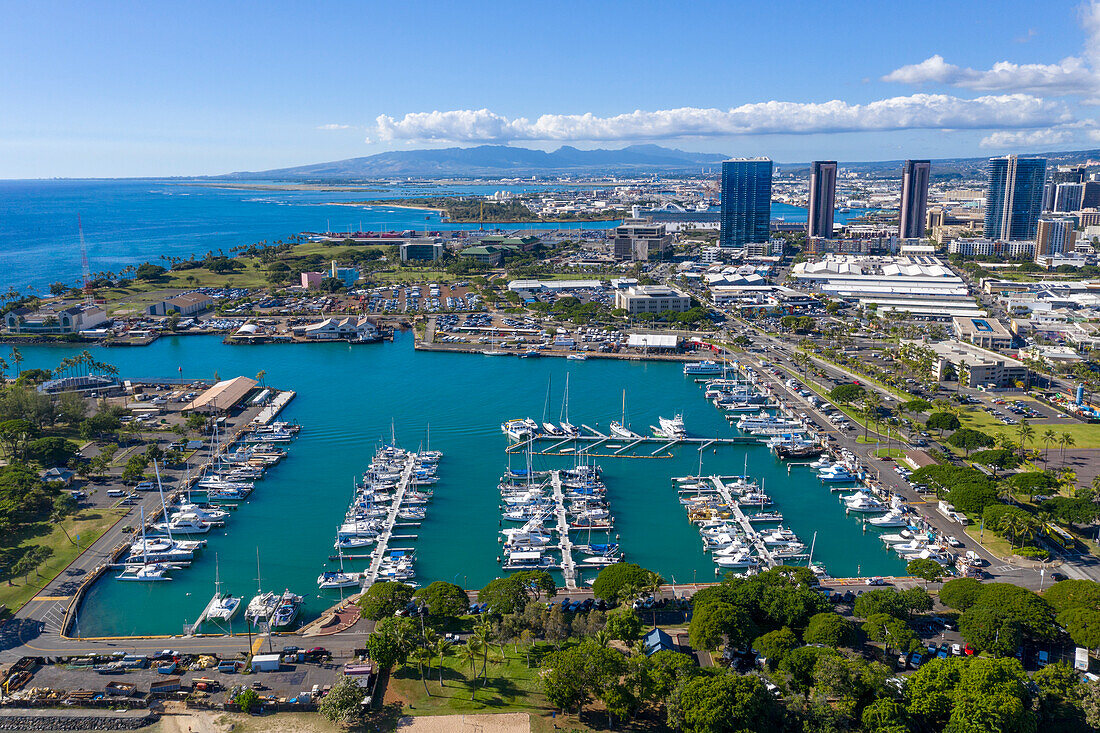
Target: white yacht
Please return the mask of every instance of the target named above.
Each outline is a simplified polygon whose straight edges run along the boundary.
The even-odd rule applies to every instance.
[[[874,526],[882,528],[898,528],[908,526],[909,520],[904,512],[899,509],[893,509],[883,516],[869,519],[868,523]]]
[[[658,422],[661,430],[668,438],[679,439],[687,436],[682,414],[677,414],[672,418],[659,417]]]
[[[170,566],[160,563],[152,563],[148,564],[127,566],[115,579],[127,581],[169,581],[173,579],[166,574]]]
[[[861,491],[845,499],[844,502],[848,511],[866,513],[882,513],[888,511],[888,507],[882,502],[865,492]]]
[[[705,375],[719,375],[724,374],[727,369],[721,363],[711,360],[705,360],[698,362],[685,364],[683,368],[683,374],[688,375],[702,376]]]
[[[625,439],[639,439],[641,436],[627,428],[619,421],[611,421],[609,425],[609,429],[612,436]]]
[[[215,593],[211,599],[201,617],[213,621],[223,621],[227,622],[233,618],[239,610],[242,598],[226,593],[222,593],[220,589],[220,569],[216,558]]]
[[[174,515],[170,521],[156,523],[152,525],[154,530],[161,531],[166,531],[170,533],[185,534],[204,534],[209,532],[213,525],[200,519],[194,514],[188,513]]]
[[[759,567],[759,560],[743,551],[730,556],[719,556],[714,558],[715,564],[722,568],[741,569],[747,569]]]
[[[501,428],[503,433],[513,440],[518,441],[525,441],[535,436],[533,431],[532,431],[527,421],[523,419],[513,419],[502,423]]]
[[[358,586],[360,583],[361,573],[349,573],[341,571],[324,571],[318,577],[317,582],[319,589],[335,589]]]

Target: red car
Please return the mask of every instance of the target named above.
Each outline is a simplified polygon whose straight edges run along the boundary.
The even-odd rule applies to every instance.
[[[975,655],[976,651],[970,644],[966,644],[963,650],[965,655]]]

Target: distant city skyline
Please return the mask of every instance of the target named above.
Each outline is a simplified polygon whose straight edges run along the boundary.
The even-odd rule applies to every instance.
[[[494,4],[480,10],[443,2],[376,3],[334,0],[307,7],[282,0],[260,6],[202,1],[181,5],[146,4],[20,3],[3,0],[5,23],[0,25],[0,58],[7,73],[0,80],[6,113],[0,116],[0,178],[208,175],[308,164],[416,148],[505,144],[549,150],[564,145],[611,148],[650,142],[686,150],[792,161],[851,161],[990,156],[1100,147],[1100,125],[1094,104],[1100,97],[1100,0],[973,2],[964,13],[949,0],[912,4],[782,2],[760,5],[706,1],[684,5],[649,2]],[[737,44],[707,42],[714,29],[737,26]],[[898,43],[898,28],[919,30]]]

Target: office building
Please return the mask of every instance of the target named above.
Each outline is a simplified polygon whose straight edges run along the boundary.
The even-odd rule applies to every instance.
[[[1082,183],[1086,181],[1086,170],[1084,166],[1057,166],[1051,173],[1044,189],[1043,210],[1048,211],[1054,210],[1056,190],[1059,184],[1068,183]]]
[[[405,241],[399,245],[400,258],[402,262],[415,261],[435,261],[443,258],[444,246],[442,240],[430,238],[418,238]]]
[[[988,238],[1006,240],[1030,240],[1035,238],[1042,203],[1046,164],[1046,159],[1005,156],[989,160],[987,201],[986,202],[984,236]]]
[[[938,381],[944,381],[951,370],[962,385],[971,388],[985,388],[1012,389],[1022,384],[1025,388],[1029,382],[1029,370],[1022,362],[1003,356],[995,355],[971,344],[957,340],[934,342],[926,346],[935,352],[936,358],[933,368],[933,374]]]
[[[953,321],[953,328],[957,339],[988,349],[1006,349],[1012,345],[1013,336],[1003,323],[997,319],[989,318],[955,317]]]
[[[903,167],[901,199],[899,217],[899,238],[921,238],[925,236],[926,213],[930,172],[930,160],[906,160]]]
[[[832,238],[833,228],[837,171],[837,161],[814,161],[811,166],[808,206],[808,237],[816,237]]]
[[[770,158],[737,158],[722,162],[721,187],[721,199],[720,246],[728,248],[744,248],[746,244],[766,242],[770,239],[770,212],[773,163]]]
[[[1076,211],[1084,207],[1084,196],[1087,183],[1061,183],[1056,186],[1052,211],[1058,213],[1064,213]]]
[[[1037,257],[1075,252],[1077,233],[1074,219],[1069,217],[1045,217],[1038,220],[1035,253]]]
[[[657,285],[649,286],[634,286],[615,291],[614,298],[615,307],[624,309],[631,314],[651,313],[658,314],[665,311],[685,312],[691,309],[691,300],[690,296],[665,286]]]
[[[615,229],[612,243],[613,255],[617,261],[645,261],[662,258],[672,249],[672,235],[667,233],[665,224],[635,219],[628,219]]]

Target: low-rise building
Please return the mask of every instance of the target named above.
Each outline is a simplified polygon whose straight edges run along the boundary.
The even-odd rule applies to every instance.
[[[964,256],[1001,256],[1011,258],[1033,257],[1035,253],[1035,242],[1028,240],[1013,240],[1009,241],[984,238],[959,238],[951,241],[948,245],[948,254],[956,254]]]
[[[319,288],[322,280],[326,277],[326,273],[320,272],[302,272],[300,276],[301,287],[307,289],[314,289]]]
[[[442,259],[444,252],[444,244],[440,239],[428,238],[408,239],[399,245],[400,258],[402,262],[417,261],[434,261]]]
[[[987,388],[1010,389],[1022,384],[1026,387],[1029,381],[1029,369],[1020,361],[984,350],[967,342],[952,340],[934,343],[928,346],[935,352],[937,358],[933,367],[935,378],[940,381],[944,380],[949,371],[954,371],[964,386],[972,388]]]
[[[375,324],[366,317],[351,317],[341,318],[328,318],[318,323],[309,325],[295,331],[309,340],[342,340],[366,342],[379,340],[381,336],[379,330]]]
[[[192,316],[212,308],[214,304],[213,298],[203,293],[197,292],[193,293],[186,293],[169,298],[149,306],[147,310],[149,315],[165,316],[174,313],[184,316]]]
[[[508,251],[506,247],[497,245],[478,245],[463,249],[459,254],[464,257],[469,258],[479,263],[494,266],[498,266],[502,264],[506,253]]]
[[[36,311],[28,308],[17,308],[4,315],[4,323],[7,330],[13,333],[67,334],[93,329],[107,322],[108,318],[104,309],[96,305],[82,304],[69,307],[59,307],[55,309],[48,306]]]
[[[615,307],[625,309],[629,314],[656,313],[667,311],[685,312],[691,309],[691,300],[690,296],[663,285],[653,285],[643,286],[639,285],[616,291],[614,297]]]
[[[990,318],[955,317],[952,322],[956,338],[987,349],[1005,349],[1011,346],[1013,339],[1012,335],[1005,325],[996,319]]]

